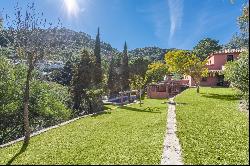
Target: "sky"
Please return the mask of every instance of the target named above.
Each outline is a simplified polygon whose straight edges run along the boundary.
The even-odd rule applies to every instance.
[[[29,3],[34,2],[37,10],[44,13],[44,17],[53,23],[60,19],[64,27],[77,31],[81,31],[91,35],[94,39],[97,32],[97,28],[100,26],[101,40],[110,44],[115,48],[122,50],[126,40],[129,49],[139,48],[153,46],[164,48],[172,48],[187,49],[191,50],[198,42],[204,38],[208,37],[219,40],[220,44],[225,44],[229,41],[233,34],[239,31],[237,23],[237,17],[241,15],[242,7],[246,0],[234,0],[233,4],[228,0],[32,0],[0,0],[0,11],[4,17],[4,14],[13,15],[14,11],[14,7],[17,2],[24,8]]]

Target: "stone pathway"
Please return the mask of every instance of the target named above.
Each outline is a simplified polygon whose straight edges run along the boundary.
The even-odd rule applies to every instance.
[[[181,148],[178,137],[177,137],[176,133],[177,129],[176,122],[176,118],[175,107],[176,103],[174,102],[174,98],[170,98],[169,100],[168,107],[167,125],[167,129],[165,138],[164,143],[164,148],[162,157],[161,161],[161,165],[184,165],[182,161],[181,152]]]

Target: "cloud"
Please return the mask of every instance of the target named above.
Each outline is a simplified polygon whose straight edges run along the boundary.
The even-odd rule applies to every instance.
[[[183,14],[183,0],[168,0],[169,11],[170,17],[170,30],[169,41],[170,43],[172,39],[175,34],[176,30],[181,27]]]

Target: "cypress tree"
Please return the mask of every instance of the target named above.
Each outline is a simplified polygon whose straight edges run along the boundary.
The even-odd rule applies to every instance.
[[[100,43],[101,45],[100,38],[100,31],[98,26],[98,32],[96,37],[95,46],[94,53],[95,59],[94,78],[94,84],[96,85],[100,85],[102,82],[102,75],[101,60],[101,47]]]
[[[121,61],[121,87],[123,91],[129,90],[130,89],[129,86],[129,71],[128,60],[129,62],[128,56],[127,43],[125,42],[123,53],[123,55]]]

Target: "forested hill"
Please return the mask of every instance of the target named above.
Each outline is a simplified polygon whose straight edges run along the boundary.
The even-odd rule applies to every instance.
[[[77,52],[83,48],[87,48],[88,49],[93,50],[95,46],[95,38],[91,38],[91,36],[83,32],[77,32],[69,29],[63,28],[59,29],[57,29],[49,32],[46,30],[42,33],[54,33],[54,35],[58,38],[57,40],[62,46],[55,54],[49,57],[49,60],[54,60],[66,62],[67,61],[73,59],[79,55]],[[164,49],[157,47],[147,47],[143,48],[137,48],[133,50],[129,51],[129,56],[131,60],[132,60],[137,57],[143,57],[152,60],[163,60],[164,58],[165,53],[174,49]],[[105,42],[101,42],[101,52],[103,59],[107,59],[107,57],[111,57],[112,54],[120,52],[117,49],[113,48],[110,44]],[[6,42],[3,38],[3,36],[0,36],[0,44],[2,47],[6,46]],[[6,39],[9,36],[5,36]]]
[[[49,60],[57,60],[65,62],[77,56],[78,54],[77,52],[83,48],[86,48],[90,50],[93,50],[95,46],[95,38],[91,38],[91,36],[83,32],[77,32],[69,29],[63,28],[60,29],[46,30],[43,31],[44,35],[46,35],[50,34],[57,37],[56,38],[57,44],[61,46],[61,48],[56,51],[55,51],[54,55],[48,56]],[[101,42],[101,53],[104,57],[105,58],[115,52],[118,52],[118,50],[113,48],[111,45],[105,42]],[[2,47],[6,47],[8,41],[12,41],[10,37],[8,35],[4,35],[2,34],[0,37],[0,46]],[[5,34],[7,34],[8,33],[3,33]],[[6,29],[5,32],[7,32]],[[10,40],[5,40],[8,39]]]
[[[164,49],[157,47],[146,47],[142,48],[137,48],[133,50],[132,49],[129,53],[131,59],[133,59],[135,57],[142,57],[147,58],[151,60],[162,60],[164,59],[164,55],[168,52],[172,50],[175,50],[173,49]]]

